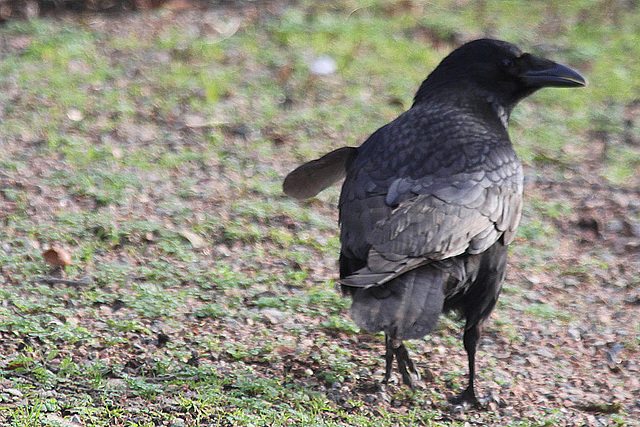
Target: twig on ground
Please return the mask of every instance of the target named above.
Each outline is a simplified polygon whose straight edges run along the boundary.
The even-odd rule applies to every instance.
[[[49,277],[41,277],[29,281],[32,283],[42,283],[52,285],[56,284],[60,284],[78,286],[85,286],[93,284],[91,280],[87,278],[83,278],[82,280],[72,280],[64,279]]]

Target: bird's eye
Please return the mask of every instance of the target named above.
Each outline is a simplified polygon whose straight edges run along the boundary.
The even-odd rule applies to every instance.
[[[511,68],[514,64],[513,60],[506,58],[502,60],[502,66],[506,69],[507,69]]]

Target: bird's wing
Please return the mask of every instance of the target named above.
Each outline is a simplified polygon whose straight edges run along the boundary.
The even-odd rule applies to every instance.
[[[283,191],[290,196],[299,199],[304,199],[313,197],[323,190],[327,188],[345,177],[346,173],[346,165],[357,155],[357,148],[353,147],[342,147],[327,154],[318,159],[308,162],[300,166],[288,174],[283,183]]]
[[[522,167],[513,153],[497,151],[494,159],[490,158],[483,168],[472,172],[462,172],[446,177],[427,176],[421,179],[399,178],[392,182],[384,198],[384,206],[396,206],[385,210],[381,202],[382,196],[354,201],[347,206],[345,219],[350,223],[364,220],[365,225],[361,228],[368,252],[366,256],[367,266],[342,279],[342,283],[350,286],[363,287],[377,286],[421,265],[466,253],[471,254],[483,253],[502,236],[506,245],[512,240],[520,218],[522,203]],[[350,237],[348,232],[343,234],[343,240]],[[366,223],[371,216],[374,222]]]

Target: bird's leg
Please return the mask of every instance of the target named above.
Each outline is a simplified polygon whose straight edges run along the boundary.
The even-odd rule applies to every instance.
[[[393,367],[394,353],[391,343],[391,339],[389,335],[385,334],[385,348],[386,346],[385,359],[386,363],[384,381],[385,385],[389,381]]]
[[[413,389],[414,386],[411,374],[414,374],[417,381],[421,378],[416,368],[414,363],[411,359],[406,348],[401,340],[394,339],[385,334],[386,354],[385,352],[386,365],[384,381],[386,383],[389,379],[391,374],[394,356],[398,363],[398,369],[402,375],[403,381],[406,385]]]
[[[415,376],[416,380],[420,380],[420,376],[415,367],[414,363],[409,356],[408,352],[405,346],[401,343],[399,347],[396,350],[396,358],[398,362],[398,367],[403,379],[403,382],[413,390],[414,386],[410,372]]]
[[[452,399],[451,403],[458,405],[463,405],[484,406],[492,400],[494,400],[493,396],[489,395],[481,399],[476,398],[474,385],[475,375],[475,356],[480,334],[479,325],[476,324],[465,328],[463,339],[464,347],[468,356],[469,372],[467,388],[458,396]]]
[[[468,385],[464,392],[458,398],[463,402],[467,402],[473,405],[477,405],[478,401],[475,392],[474,382],[475,380],[475,356],[479,339],[479,328],[477,324],[469,328],[466,328],[464,332],[463,339],[464,347],[467,353],[469,370],[468,379]]]
[[[464,347],[467,353],[468,358],[469,372],[468,380],[469,380],[467,388],[458,396],[452,399],[450,402],[456,405],[478,405],[478,400],[475,394],[474,382],[475,376],[475,357],[477,345],[479,338],[479,328],[477,324],[470,327],[466,327],[464,332],[463,339]]]

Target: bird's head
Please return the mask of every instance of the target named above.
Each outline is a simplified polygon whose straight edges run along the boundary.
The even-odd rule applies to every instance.
[[[449,54],[427,78],[416,95],[415,103],[428,98],[431,94],[441,92],[444,87],[456,88],[471,95],[486,94],[499,103],[509,112],[518,101],[544,87],[577,87],[586,85],[586,80],[578,72],[567,66],[523,52],[513,44],[503,41],[488,39],[480,39],[465,44]],[[431,93],[432,88],[437,90]]]

